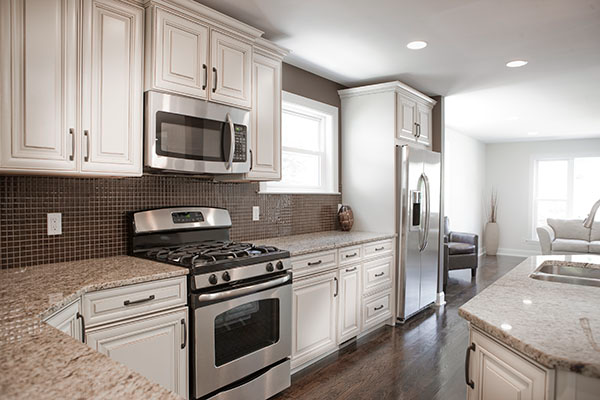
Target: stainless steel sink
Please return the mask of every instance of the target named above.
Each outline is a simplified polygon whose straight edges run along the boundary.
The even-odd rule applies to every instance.
[[[548,281],[581,285],[588,286],[596,286],[600,287],[600,266],[596,265],[590,265],[585,263],[545,261],[530,275],[530,278]]]

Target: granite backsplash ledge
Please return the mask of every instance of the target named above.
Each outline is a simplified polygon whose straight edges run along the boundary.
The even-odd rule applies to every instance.
[[[219,183],[200,178],[162,175],[145,175],[139,178],[83,178],[28,176],[0,176],[0,263],[2,269],[127,254],[128,232],[126,212],[157,207],[187,206],[209,206],[229,209],[233,224],[231,235],[233,240],[250,240],[331,230],[337,229],[337,204],[341,202],[341,195],[258,194],[259,183]],[[47,236],[47,213],[62,212],[62,235]],[[255,204],[260,206],[260,221],[252,221],[252,208]]]

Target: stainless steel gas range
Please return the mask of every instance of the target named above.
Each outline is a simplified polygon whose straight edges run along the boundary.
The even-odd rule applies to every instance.
[[[272,247],[233,242],[228,239],[232,221],[227,210],[215,208],[182,207],[156,209],[132,213],[131,251],[133,255],[189,268],[190,344],[190,394],[193,399],[246,400],[264,400],[290,386],[292,276],[289,252]]]

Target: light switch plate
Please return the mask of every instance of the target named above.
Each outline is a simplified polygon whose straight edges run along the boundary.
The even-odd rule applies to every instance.
[[[47,234],[50,235],[61,235],[62,233],[62,217],[61,213],[48,213],[47,216]]]
[[[252,220],[255,221],[259,221],[260,217],[260,207],[258,206],[253,206],[252,209]]]

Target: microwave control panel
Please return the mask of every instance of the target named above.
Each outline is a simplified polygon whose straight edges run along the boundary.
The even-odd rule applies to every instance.
[[[247,152],[247,127],[243,125],[235,125],[234,130],[235,128],[235,148],[234,153],[233,162],[246,162]]]

